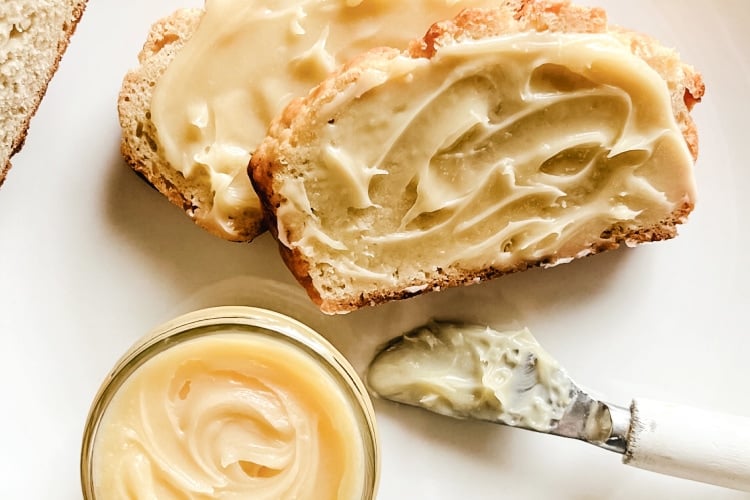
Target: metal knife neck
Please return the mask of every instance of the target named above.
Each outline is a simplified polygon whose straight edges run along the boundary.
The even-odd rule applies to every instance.
[[[615,405],[608,404],[594,399],[576,387],[575,397],[563,416],[550,433],[561,436],[581,440],[616,453],[625,454],[631,417],[628,409]]]

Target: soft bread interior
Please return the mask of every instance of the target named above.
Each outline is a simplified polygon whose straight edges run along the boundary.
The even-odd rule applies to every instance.
[[[0,5],[0,108],[2,112],[0,119],[0,184],[10,166],[10,157],[20,149],[25,139],[30,119],[36,110],[59,61],[86,3],[80,0],[51,1],[29,0],[4,0]]]

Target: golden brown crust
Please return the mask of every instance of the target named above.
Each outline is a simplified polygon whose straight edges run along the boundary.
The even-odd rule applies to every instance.
[[[259,211],[249,208],[233,219],[234,229],[232,234],[220,231],[206,218],[213,204],[213,196],[209,182],[203,182],[199,179],[187,179],[161,156],[156,130],[150,118],[151,101],[155,84],[179,51],[196,30],[204,11],[196,8],[179,10],[154,24],[138,57],[140,66],[128,72],[124,78],[118,101],[119,118],[122,131],[121,152],[127,163],[171,202],[182,209],[196,224],[217,236],[233,241],[250,241],[265,230],[262,215]]]
[[[601,33],[607,31],[606,13],[601,8],[590,8],[574,5],[567,1],[551,1],[518,0],[506,1],[504,6],[496,9],[484,9],[480,8],[466,9],[453,19],[435,23],[422,39],[413,41],[409,53],[414,57],[432,57],[439,46],[467,39],[479,39],[494,36],[529,31],[544,31],[578,33]]]
[[[46,92],[50,82],[57,70],[61,60],[67,48],[86,7],[87,0],[76,0],[73,5],[70,18],[66,20],[62,27],[63,36],[59,40],[56,57],[51,65],[43,83],[31,102],[27,113],[10,147],[10,152],[8,157],[4,164],[0,164],[0,187],[4,183],[6,176],[12,165],[11,158],[23,148],[27,135],[31,120],[37,111]]]
[[[444,270],[425,287],[423,283],[406,284],[397,289],[381,289],[339,299],[320,296],[310,278],[306,258],[297,250],[286,247],[281,241],[294,239],[294,235],[279,235],[275,211],[285,201],[273,186],[275,172],[283,171],[287,161],[280,151],[296,147],[313,138],[314,128],[308,120],[360,76],[364,70],[375,68],[402,54],[394,49],[378,49],[362,55],[317,86],[307,97],[294,100],[271,125],[268,136],[255,153],[250,169],[254,185],[264,206],[269,228],[280,241],[279,245],[284,261],[315,303],[326,313],[343,313],[365,306],[405,298],[446,287],[471,284],[534,267],[555,265],[554,259],[524,262],[511,268],[487,268],[480,271],[456,269]],[[647,36],[607,25],[606,15],[603,10],[576,6],[567,1],[537,0],[506,1],[503,7],[495,9],[468,9],[452,20],[435,23],[423,38],[412,42],[406,54],[412,57],[432,57],[439,46],[459,41],[530,30],[593,33],[612,32],[662,76],[670,89],[674,114],[693,157],[697,158],[698,144],[695,124],[689,114],[691,108],[703,96],[704,86],[701,77],[693,68],[681,62],[677,54]],[[641,243],[668,239],[675,236],[677,224],[683,223],[693,208],[693,201],[687,200],[668,217],[653,226],[635,229],[613,226],[602,234],[600,241],[588,248],[580,248],[579,257],[617,248],[623,244],[631,246]]]

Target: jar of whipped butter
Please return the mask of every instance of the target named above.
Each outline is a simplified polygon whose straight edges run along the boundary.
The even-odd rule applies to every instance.
[[[372,405],[364,385],[345,358],[315,331],[291,318],[267,310],[247,307],[220,307],[197,311],[172,320],[137,342],[118,363],[103,384],[93,403],[85,429],[81,457],[81,481],[85,500],[159,498],[239,499],[287,499],[343,500],[374,499],[379,475],[379,449]]]

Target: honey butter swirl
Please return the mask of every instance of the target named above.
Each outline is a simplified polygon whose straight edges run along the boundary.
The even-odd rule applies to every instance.
[[[190,340],[163,351],[136,370],[118,391],[107,410],[97,433],[94,461],[96,498],[105,499],[290,499],[305,498],[349,500],[363,497],[364,449],[352,408],[328,373],[305,354],[276,340],[239,334],[223,333]]]
[[[617,225],[624,227],[653,227],[694,196],[692,158],[673,116],[668,86],[654,70],[609,34],[565,34],[532,32],[458,43],[440,48],[432,59],[397,56],[384,65],[365,69],[360,77],[321,107],[316,120],[322,125],[314,143],[302,148],[313,168],[276,187],[286,202],[276,211],[281,241],[317,262],[321,276],[335,266],[338,275],[351,283],[378,286],[397,282],[399,273],[423,277],[443,269],[508,268],[524,262],[543,260],[550,265],[569,261],[600,241],[602,233]]]
[[[205,0],[205,11],[195,32],[179,51],[155,85],[151,105],[151,119],[156,128],[161,155],[188,179],[204,175],[209,178],[214,195],[213,204],[205,220],[219,232],[229,235],[236,234],[231,219],[249,208],[259,208],[260,204],[246,173],[251,154],[264,137],[270,121],[292,98],[304,95],[339,65],[365,50],[379,46],[404,48],[409,40],[422,35],[435,20],[451,18],[465,7],[492,6],[493,0],[411,0],[407,2],[392,0]]]

